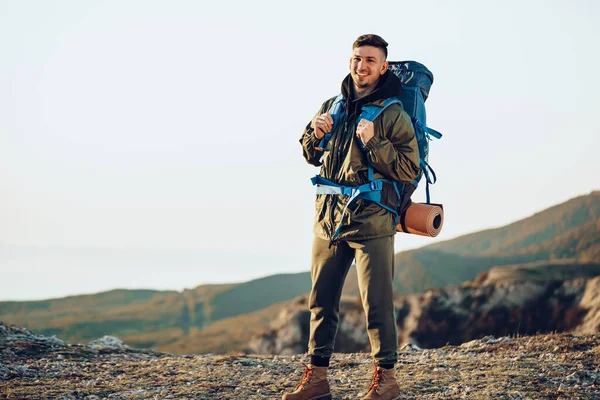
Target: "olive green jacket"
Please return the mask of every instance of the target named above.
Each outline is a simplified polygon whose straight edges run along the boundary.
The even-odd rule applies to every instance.
[[[368,162],[373,166],[375,179],[383,178],[396,181],[409,182],[417,178],[419,171],[419,152],[411,120],[400,104],[391,104],[374,122],[374,136],[365,144],[366,154],[361,149],[355,132],[362,106],[368,104],[381,105],[386,98],[394,96],[400,89],[400,81],[393,73],[387,72],[379,79],[377,88],[366,97],[356,100],[352,100],[351,77],[347,76],[342,85],[342,93],[345,99],[346,111],[343,119],[336,126],[325,152],[316,149],[320,142],[309,122],[300,140],[306,162],[321,167],[320,176],[341,185],[355,186],[367,183]],[[340,231],[336,240],[365,240],[393,235],[397,232],[395,215],[373,202],[359,198],[355,199],[342,217],[341,214],[349,197],[341,195],[317,194],[314,234],[320,238],[330,240],[340,220],[342,222]],[[381,202],[395,208],[398,200],[395,189],[390,185],[384,185]],[[334,101],[335,96],[323,103],[316,115],[327,112]]]

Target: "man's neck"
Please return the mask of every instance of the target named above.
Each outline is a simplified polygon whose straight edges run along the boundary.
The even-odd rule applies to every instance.
[[[353,85],[354,98],[357,100],[362,98],[372,93],[375,89],[377,85],[376,83],[371,86],[364,88],[359,88],[355,85]]]

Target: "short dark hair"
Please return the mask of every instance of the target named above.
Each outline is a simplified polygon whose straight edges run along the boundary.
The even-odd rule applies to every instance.
[[[387,59],[388,52],[387,49],[388,43],[384,39],[377,35],[373,34],[366,34],[358,37],[353,44],[352,49],[366,45],[376,47],[382,49],[385,55],[385,59]]]

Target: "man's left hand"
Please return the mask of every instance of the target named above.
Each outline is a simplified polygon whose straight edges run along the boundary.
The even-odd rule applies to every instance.
[[[374,135],[374,126],[372,121],[364,120],[366,119],[361,119],[357,126],[356,133],[357,137],[362,140],[364,146],[370,140]]]

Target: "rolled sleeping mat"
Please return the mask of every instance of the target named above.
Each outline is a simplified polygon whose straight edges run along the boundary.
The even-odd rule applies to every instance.
[[[443,211],[443,205],[439,204],[412,203],[401,217],[401,223],[396,226],[397,232],[401,232],[431,237],[436,237],[442,229],[444,216]]]

